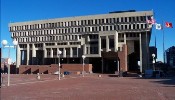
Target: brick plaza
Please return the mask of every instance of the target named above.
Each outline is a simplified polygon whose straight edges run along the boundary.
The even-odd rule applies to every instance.
[[[111,76],[106,74],[101,77],[98,77],[98,74],[89,74],[84,77],[80,75],[68,75],[63,78],[59,81],[57,75],[41,75],[41,79],[37,81],[36,74],[28,75],[18,74],[20,75],[11,75],[11,83],[10,87],[6,86],[7,82],[7,75],[3,75],[3,83],[1,89],[1,100],[175,100],[175,78],[157,79],[147,79],[135,77],[116,77],[111,75]]]

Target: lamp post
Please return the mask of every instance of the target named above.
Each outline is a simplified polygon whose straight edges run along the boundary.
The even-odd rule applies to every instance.
[[[154,66],[155,62],[155,54],[152,54],[153,60],[153,70],[155,70],[155,64]]]
[[[83,63],[83,74],[82,72],[84,78],[84,65],[85,67],[84,59],[87,57],[84,55],[82,55]]]
[[[7,40],[2,40],[2,43],[3,47],[8,48],[9,48],[8,57],[8,84],[6,85],[10,86],[10,61],[11,63],[10,58],[10,48],[15,48],[18,44],[19,43],[15,40],[13,41],[13,45],[15,46],[6,45],[8,44]]]
[[[59,66],[58,71],[59,79],[60,81],[60,56],[62,53],[62,51],[58,50],[58,57],[59,55],[58,64],[58,68]]]

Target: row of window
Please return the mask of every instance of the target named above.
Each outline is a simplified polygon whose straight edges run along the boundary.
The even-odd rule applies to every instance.
[[[36,44],[33,45],[37,48],[42,47],[43,47],[43,43],[38,43]],[[81,42],[70,42],[70,45],[81,45]],[[20,48],[27,48],[27,44],[19,44]],[[55,43],[45,43],[46,46],[55,46]],[[63,42],[61,43],[57,43],[57,45],[68,45],[68,43],[67,42]],[[32,48],[32,44],[29,44],[29,48]]]
[[[52,56],[51,55],[51,50],[53,50],[53,56],[56,57],[58,55],[57,50],[58,52],[58,48],[46,48],[47,56],[48,57]],[[61,56],[63,56],[63,53],[66,53],[65,54],[66,56],[70,56],[70,51],[71,53],[70,49],[71,50],[70,48],[65,48],[65,52],[64,52],[63,52],[64,48],[59,48],[60,52],[61,50],[62,52]],[[78,48],[76,47],[72,47],[72,55],[77,55],[78,53],[77,54]]]
[[[77,40],[81,39],[81,35],[61,35],[57,36],[48,36],[34,37],[29,37],[17,38],[17,41],[20,42],[36,42],[51,41],[64,41],[73,40]],[[128,33],[127,32],[126,37],[139,37],[139,33]],[[98,35],[94,35],[90,34],[89,37],[91,39],[98,39]],[[124,34],[119,34],[118,36],[119,38],[123,38],[124,36]],[[53,44],[49,43],[46,43],[46,46],[51,45],[56,45],[52,43]],[[62,44],[56,44],[59,45],[64,45]],[[67,45],[66,43],[65,45]]]
[[[138,16],[136,17],[126,17],[114,18],[98,19],[82,20],[76,21],[60,22],[51,23],[37,24],[30,25],[16,26],[12,26],[10,27],[10,31],[18,31],[25,30],[40,29],[46,29],[50,28],[65,27],[76,26],[87,25],[91,25],[106,24],[116,23],[125,22],[142,22],[146,21],[146,16]]]
[[[121,31],[124,30],[140,29],[144,29],[147,28],[147,24],[142,24],[142,23],[140,24],[127,24],[115,25],[99,26],[95,26],[83,27],[67,28],[56,29],[44,30],[31,31],[15,32],[12,33],[12,37],[17,36],[26,36],[41,35],[39,36],[44,35],[58,34],[69,33],[79,33],[86,32],[84,33],[91,32],[106,31],[121,30]]]
[[[50,41],[61,41],[76,40],[81,39],[81,35],[61,35],[59,36],[47,36],[33,37],[28,37],[16,38],[19,43],[26,42],[42,42],[45,41],[43,42]]]

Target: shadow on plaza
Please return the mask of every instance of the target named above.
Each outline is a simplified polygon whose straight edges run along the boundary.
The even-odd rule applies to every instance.
[[[167,78],[160,78],[160,80],[150,81],[152,82],[166,85],[170,85],[168,86],[164,86],[167,87],[175,87],[175,77],[171,77]]]
[[[164,84],[165,86],[163,87],[175,87],[175,76],[173,75],[162,76],[160,77],[161,76],[157,77],[156,76],[150,77],[145,77],[144,74],[141,78],[140,75],[141,74],[133,73],[119,73],[117,74],[109,74],[108,77],[131,77],[133,79],[139,79],[143,80],[141,79],[147,80],[151,80],[149,81],[155,83],[160,84]]]
[[[160,84],[164,84],[165,86],[163,87],[175,87],[175,77],[169,77],[157,78],[153,77],[149,78],[141,77],[134,77],[134,79],[142,79],[151,80],[149,81],[155,83]]]

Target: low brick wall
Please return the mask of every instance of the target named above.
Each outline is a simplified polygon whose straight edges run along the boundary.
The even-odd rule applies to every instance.
[[[52,74],[58,70],[58,67],[49,67],[48,70],[48,74]]]
[[[50,65],[20,65],[19,68],[19,74],[36,74],[38,73],[43,74],[41,73],[46,74],[52,74],[57,71],[58,71],[58,64],[52,64]],[[75,72],[79,72],[83,71],[83,65],[81,64],[61,64],[61,68],[60,69],[62,73],[65,71]],[[85,64],[84,69],[87,73],[92,72],[92,64]]]
[[[65,71],[83,71],[83,65],[81,64],[62,64],[62,70]],[[89,72],[93,71],[92,70],[92,64],[85,64],[84,69],[84,71]]]
[[[25,65],[20,65],[19,70],[19,74],[30,74],[31,72],[31,66]]]
[[[42,68],[39,68],[39,73],[48,74],[49,71],[47,70],[51,67],[46,66],[42,66]]]
[[[36,74],[39,73],[39,66],[35,65],[31,67],[31,72],[32,74]]]

